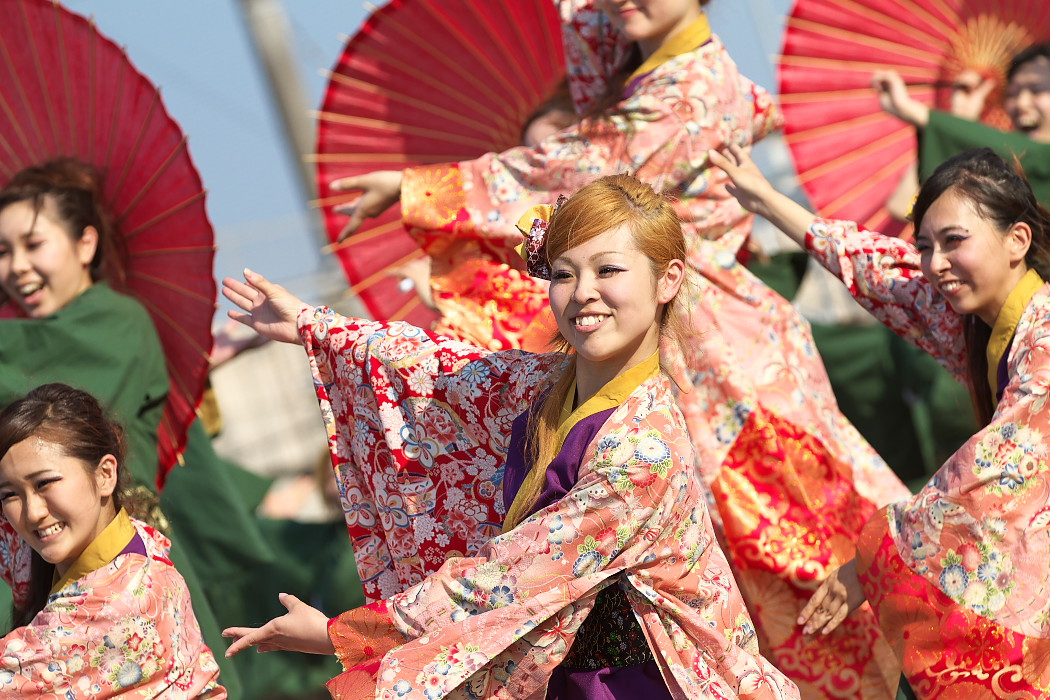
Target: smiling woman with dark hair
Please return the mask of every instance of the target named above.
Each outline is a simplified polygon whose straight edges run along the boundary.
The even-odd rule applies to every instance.
[[[1023,178],[990,149],[976,149],[947,160],[923,186],[915,205],[916,244],[860,229],[854,222],[821,220],[774,189],[740,150],[712,157],[733,177],[735,193],[744,205],[774,222],[845,283],[860,303],[891,329],[933,356],[968,387],[983,427],[949,458],[917,496],[891,504],[867,521],[859,540],[856,558],[830,575],[799,618],[807,632],[829,633],[866,600],[871,605],[917,696],[925,700],[943,697],[1034,699],[1045,697],[1050,685],[1050,566],[1050,413],[1046,405],[1050,390],[1050,219]]]

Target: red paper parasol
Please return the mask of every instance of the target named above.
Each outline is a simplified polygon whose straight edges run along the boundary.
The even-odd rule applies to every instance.
[[[158,90],[130,63],[124,51],[97,31],[92,22],[47,0],[0,0],[0,187],[23,168],[64,155],[92,164],[102,175],[103,200],[127,252],[109,283],[139,300],[149,310],[164,347],[171,384],[159,434],[159,485],[181,451],[206,382],[216,288],[213,276],[213,231],[205,211],[203,185],[189,155],[184,134],[164,109]]]
[[[888,234],[903,228],[889,216],[884,203],[916,156],[915,130],[910,126],[881,112],[870,84],[873,70],[895,69],[911,87],[911,95],[931,105],[945,106],[950,82],[962,69],[973,69],[1001,84],[988,102],[999,102],[1009,60],[1023,47],[1050,37],[1050,7],[1042,0],[798,0],[788,21],[779,67],[780,99],[786,119],[785,136],[793,154],[801,183],[812,203],[824,216],[854,220]],[[984,120],[1006,127],[1009,123],[1001,111],[988,114]]]
[[[402,169],[420,164],[456,162],[519,145],[522,127],[530,115],[555,92],[565,73],[559,21],[555,4],[547,0],[394,0],[373,13],[346,46],[332,73],[318,122],[317,163],[318,186],[330,240],[335,240],[347,219],[333,212],[333,206],[354,198],[357,194],[333,193],[328,185],[334,179],[379,170]],[[397,205],[380,217],[370,220],[337,251],[352,288],[376,320],[402,319],[427,327],[434,318],[413,292],[403,293],[388,272],[422,254],[401,225],[400,209]]]

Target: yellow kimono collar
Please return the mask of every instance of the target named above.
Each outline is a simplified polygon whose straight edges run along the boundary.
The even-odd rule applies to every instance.
[[[987,369],[987,377],[994,401],[998,388],[998,367],[1015,334],[1017,326],[1025,309],[1035,294],[1046,283],[1034,269],[1029,269],[1008,296],[996,319],[990,338],[986,347]]]
[[[63,577],[52,585],[51,594],[56,593],[73,581],[109,564],[128,544],[137,533],[125,510],[121,509],[114,519],[88,546],[75,561]],[[56,570],[55,579],[59,578]]]
[[[575,380],[567,395],[562,410],[560,423],[557,434],[558,451],[560,451],[568,434],[574,426],[582,420],[599,412],[622,405],[631,394],[642,384],[660,372],[660,353],[656,352],[648,358],[637,365],[619,375],[605,385],[595,394],[573,411],[572,407],[576,391]]]
[[[682,31],[666,40],[660,47],[633,72],[626,82],[627,86],[636,78],[652,71],[664,63],[679,55],[690,52],[698,48],[711,39],[712,34],[706,13],[702,13],[700,17]]]

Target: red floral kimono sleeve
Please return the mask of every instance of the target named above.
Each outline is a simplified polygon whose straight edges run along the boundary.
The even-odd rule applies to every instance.
[[[343,317],[324,307],[302,310],[299,319],[300,335],[308,353],[338,481],[341,500],[366,595],[373,600],[389,597],[437,570],[449,556],[470,554],[500,531],[503,517],[502,480],[511,423],[523,410],[560,356],[532,355],[518,351],[490,352],[402,323],[387,324]]]
[[[900,239],[861,229],[855,222],[818,219],[811,224],[806,236],[806,246],[809,253],[831,272],[842,280],[856,300],[879,320],[900,336],[933,356],[960,381],[965,381],[966,371],[962,318],[923,276],[920,267],[920,254],[913,245]]]

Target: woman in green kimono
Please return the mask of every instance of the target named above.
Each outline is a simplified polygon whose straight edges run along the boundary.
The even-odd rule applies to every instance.
[[[135,299],[116,292],[104,280],[106,259],[115,242],[111,223],[99,204],[97,176],[87,165],[66,158],[21,171],[0,193],[0,301],[13,305],[19,318],[0,320],[0,406],[42,384],[61,381],[96,395],[128,429],[128,466],[133,482],[126,496],[162,506],[168,534],[173,541],[172,558],[194,597],[194,608],[208,645],[217,650],[224,648],[219,630],[227,615],[240,615],[235,594],[237,580],[247,581],[253,570],[272,556],[235,489],[228,464],[215,455],[199,421],[191,425],[184,465],[170,474],[163,496],[157,499],[157,433],[170,383],[160,342],[148,312]],[[223,682],[237,698],[237,681],[227,661],[222,661]],[[1,542],[0,556],[8,557],[16,543]]]

